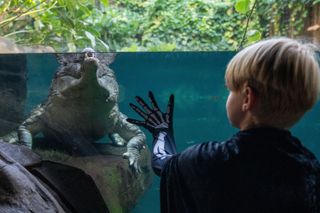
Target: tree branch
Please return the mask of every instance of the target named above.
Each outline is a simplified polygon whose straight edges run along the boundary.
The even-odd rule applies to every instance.
[[[243,44],[246,38],[246,36],[248,28],[249,22],[250,20],[256,5],[257,1],[258,0],[255,0],[252,8],[251,8],[249,16],[248,15],[245,29],[242,39],[238,48],[238,51],[242,49],[243,48]]]

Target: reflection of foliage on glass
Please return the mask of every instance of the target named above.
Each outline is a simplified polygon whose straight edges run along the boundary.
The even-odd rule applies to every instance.
[[[160,51],[187,50],[234,50],[239,47],[251,9],[253,12],[246,35],[245,44],[250,43],[270,35],[285,35],[294,36],[300,33],[303,27],[304,20],[308,15],[306,7],[311,4],[320,3],[309,0],[258,0],[256,7],[252,10],[255,0],[148,0],[88,0],[79,0],[75,1],[67,0],[5,0],[0,2],[0,36],[12,38],[18,43],[50,45],[58,51],[73,51],[81,49],[87,46],[91,46],[100,51],[137,51],[141,50]]]

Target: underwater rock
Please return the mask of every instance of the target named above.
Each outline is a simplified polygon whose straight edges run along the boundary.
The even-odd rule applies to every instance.
[[[16,162],[20,164],[25,167],[30,166],[37,164],[39,164],[41,161],[41,157],[35,153],[25,146],[11,144],[4,142],[1,139],[0,142],[0,152],[3,152],[11,158]]]
[[[82,170],[74,167],[59,163],[48,161],[42,161],[41,165],[35,166],[29,169],[31,173],[35,175],[45,185],[50,188],[54,195],[59,201],[59,202],[63,207],[66,212],[86,213],[89,212],[105,213],[109,213],[108,207],[106,205],[96,185],[91,177]]]
[[[149,148],[142,151],[142,173],[137,173],[128,166],[127,160],[123,159],[121,153],[125,150],[125,146],[116,148],[108,144],[100,144],[101,148],[109,155],[102,155],[82,157],[78,157],[66,155],[57,151],[37,150],[37,154],[23,146],[6,143],[0,140],[0,212],[75,212],[79,213],[84,212],[90,212],[90,209],[98,213],[105,213],[130,212],[140,198],[150,185],[152,179]]]
[[[22,122],[25,103],[26,97],[26,75],[27,69],[26,60],[26,56],[20,54],[18,55],[1,55],[0,60],[0,110],[0,135],[6,134],[11,131],[15,128]]]
[[[142,173],[138,173],[128,166],[128,160],[122,158],[122,153],[127,149],[124,147],[115,147],[110,144],[99,144],[99,147],[105,155],[99,155],[82,157],[70,156],[57,151],[53,151],[37,150],[37,153],[43,157],[44,159],[65,164],[74,167],[79,168],[92,177],[100,192],[108,208],[111,213],[124,212],[122,213],[130,212],[141,197],[151,184],[152,178],[151,162],[150,157],[150,152],[148,148],[143,149],[141,152],[141,163]]]
[[[8,153],[2,148],[7,145],[12,146],[11,144],[2,144],[0,151],[0,212],[6,212],[10,213],[17,212],[38,212],[45,213],[64,212],[63,208],[56,199],[47,188],[42,185],[29,171],[18,162],[12,158],[7,154],[12,154],[12,148],[7,149]]]

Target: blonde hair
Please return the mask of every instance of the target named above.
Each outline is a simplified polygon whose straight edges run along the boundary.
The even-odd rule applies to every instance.
[[[241,91],[244,85],[248,85],[253,91],[257,95],[258,103],[257,117],[261,123],[272,125],[277,127],[286,128],[290,127],[300,119],[304,113],[314,105],[319,95],[320,87],[319,65],[316,58],[315,49],[315,45],[299,42],[295,40],[287,38],[274,38],[261,41],[246,48],[235,55],[228,65],[225,76],[227,86],[233,91]]]

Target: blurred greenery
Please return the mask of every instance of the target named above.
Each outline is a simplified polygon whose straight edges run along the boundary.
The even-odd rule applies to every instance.
[[[191,51],[236,50],[241,46],[246,45],[271,35],[282,35],[295,36],[300,34],[303,29],[304,22],[308,15],[307,7],[318,4],[319,0],[241,0],[0,0],[0,37],[12,38],[17,44],[32,45],[45,45],[52,46],[56,51],[69,52],[80,50],[89,45],[99,51]]]

